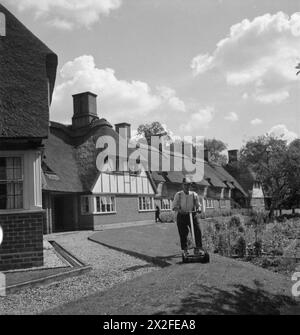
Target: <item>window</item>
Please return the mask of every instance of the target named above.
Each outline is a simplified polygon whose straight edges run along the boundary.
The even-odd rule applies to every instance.
[[[154,199],[153,197],[145,196],[143,197],[139,197],[139,211],[153,211],[154,209]]]
[[[89,197],[87,196],[85,196],[81,198],[82,213],[85,214],[91,213],[90,212]]]
[[[205,200],[206,204],[206,208],[214,208],[214,203],[212,199],[207,199]]]
[[[116,208],[115,203],[115,197],[113,196],[96,196],[96,213],[115,213],[116,210],[114,209]]]
[[[23,209],[23,180],[22,157],[0,157],[0,210],[17,209]]]
[[[161,202],[161,210],[171,210],[172,208],[172,200],[168,199],[162,199]]]
[[[220,208],[226,208],[226,201],[224,200],[220,200]]]

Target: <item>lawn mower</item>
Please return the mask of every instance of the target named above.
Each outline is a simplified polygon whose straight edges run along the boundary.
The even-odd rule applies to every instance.
[[[204,250],[204,254],[197,254],[195,253],[196,247],[195,237],[193,219],[193,212],[191,212],[189,213],[190,221],[190,230],[192,241],[192,248],[190,248],[194,250],[194,253],[190,255],[186,256],[182,255],[182,259],[183,263],[209,263],[210,259],[210,258],[209,254],[205,251]]]

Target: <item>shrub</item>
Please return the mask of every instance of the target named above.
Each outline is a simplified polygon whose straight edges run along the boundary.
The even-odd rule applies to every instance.
[[[237,241],[236,244],[235,248],[235,252],[238,256],[239,257],[244,258],[246,254],[246,242],[244,237],[242,236],[240,236]]]
[[[170,211],[171,212],[163,212],[160,214],[160,218],[163,223],[168,223],[175,222],[175,217],[174,213]]]
[[[227,235],[225,231],[224,230],[220,232],[217,237],[217,244],[216,249],[218,253],[222,256],[229,256],[229,249]]]
[[[228,223],[228,227],[231,229],[238,228],[242,225],[241,220],[239,216],[234,216],[232,217],[231,217]]]
[[[263,264],[261,264],[263,268],[278,267],[280,263],[280,260],[278,259],[267,258],[263,258],[262,263]]]
[[[274,256],[282,256],[283,254],[283,250],[279,248],[276,248],[272,249],[270,253]]]
[[[261,240],[257,240],[256,242],[255,240],[254,246],[254,250],[256,257],[261,257],[262,253],[262,242]]]

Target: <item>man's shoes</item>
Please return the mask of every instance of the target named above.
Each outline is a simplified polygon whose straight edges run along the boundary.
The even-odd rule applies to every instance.
[[[183,254],[182,252],[183,257],[185,257],[185,258],[189,256],[190,254],[188,250],[183,250]]]

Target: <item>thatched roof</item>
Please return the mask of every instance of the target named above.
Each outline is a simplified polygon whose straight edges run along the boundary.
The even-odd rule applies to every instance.
[[[67,126],[51,121],[49,138],[45,142],[45,149],[43,163],[44,182],[43,189],[47,191],[82,193],[90,192],[95,182],[99,175],[99,172],[96,166],[96,159],[99,151],[96,147],[96,143],[99,137],[107,135],[117,138],[117,134],[109,123],[105,119],[101,119],[87,127],[79,130],[74,130],[71,126]]]
[[[237,179],[232,176],[224,167],[218,164],[211,162],[210,165],[211,165],[218,176],[229,188],[233,189],[237,189],[245,196],[249,196],[241,185],[237,180]]]
[[[50,97],[51,100],[55,82],[57,63],[57,56],[42,42],[35,36],[13,15],[3,6],[0,3],[0,11],[6,16],[6,36],[0,36],[0,138],[46,138],[48,134],[49,112],[48,81],[49,79]]]
[[[204,178],[200,181],[196,181],[195,184],[199,186],[210,186],[218,188],[222,188],[235,189],[239,190],[244,196],[248,196],[242,187],[235,178],[226,171],[222,166],[212,162],[208,162],[204,161]],[[171,185],[174,184],[181,185],[182,181],[185,176],[184,173],[175,171],[177,172],[161,172],[163,173],[153,172],[152,177],[157,185],[165,184],[164,192],[167,192],[167,188],[172,193],[171,189]]]
[[[50,131],[48,139],[44,141],[45,145],[44,157],[42,165],[44,176],[44,182],[43,189],[48,191],[67,192],[83,192],[83,187],[80,179],[78,166],[75,158],[76,154],[75,148],[70,143],[63,132],[60,131],[53,127],[50,127]]]
[[[240,165],[238,161],[233,163],[226,165],[226,169],[230,175],[232,175],[238,182],[248,195],[252,193],[253,187],[255,182],[259,182],[259,179],[253,170],[249,167]]]

